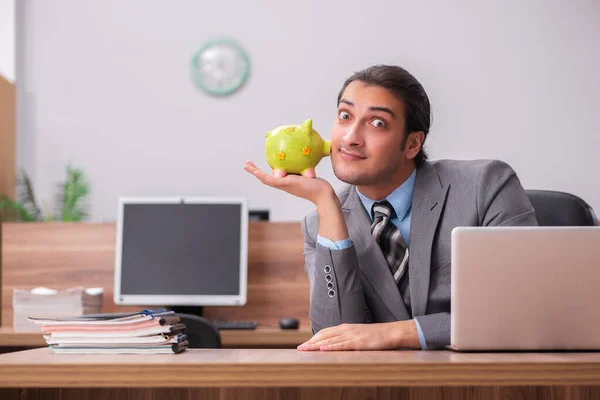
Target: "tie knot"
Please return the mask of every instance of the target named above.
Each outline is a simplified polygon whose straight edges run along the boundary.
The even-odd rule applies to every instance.
[[[394,211],[390,203],[386,200],[383,201],[374,203],[373,205],[373,209],[374,219],[377,219],[378,217],[391,218],[392,214]]]

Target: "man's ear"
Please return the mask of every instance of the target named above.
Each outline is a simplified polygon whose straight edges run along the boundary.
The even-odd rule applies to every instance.
[[[421,151],[422,147],[425,137],[424,131],[414,131],[409,133],[406,140],[405,151],[406,157],[409,159],[413,159]]]

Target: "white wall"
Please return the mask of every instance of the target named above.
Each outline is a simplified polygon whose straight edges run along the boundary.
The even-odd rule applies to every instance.
[[[13,83],[15,79],[15,9],[14,0],[0,0],[0,74]]]
[[[17,66],[21,110],[18,123],[19,163],[32,173],[40,198],[51,200],[55,184],[64,176],[65,164],[72,163],[85,169],[93,183],[92,208],[94,221],[114,219],[118,195],[246,195],[252,208],[270,207],[274,220],[296,220],[312,208],[309,203],[263,186],[241,168],[248,158],[267,168],[263,153],[264,132],[280,124],[299,123],[312,116],[315,128],[327,139],[336,113],[335,98],[344,79],[354,71],[376,63],[395,63],[404,66],[421,81],[431,97],[435,120],[428,144],[432,158],[501,158],[514,166],[526,187],[565,190],[580,195],[600,212],[600,132],[596,115],[600,107],[600,2],[549,0],[486,2],[475,0],[418,2],[369,0],[278,2],[268,0],[166,3],[158,0],[46,1],[19,2],[17,16],[21,61]],[[222,34],[237,37],[250,53],[253,62],[250,80],[241,93],[226,99],[209,98],[195,88],[189,78],[190,57],[206,39]],[[328,159],[320,164],[316,172],[338,186]]]

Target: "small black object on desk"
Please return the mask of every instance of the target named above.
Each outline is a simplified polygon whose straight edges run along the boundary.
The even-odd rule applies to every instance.
[[[285,318],[280,320],[279,324],[280,324],[281,329],[298,329],[299,325],[299,320],[294,318]]]

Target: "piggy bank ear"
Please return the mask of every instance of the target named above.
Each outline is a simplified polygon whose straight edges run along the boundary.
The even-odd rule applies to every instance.
[[[307,134],[310,134],[312,131],[312,119],[307,119],[301,126],[302,131]]]
[[[268,131],[267,133],[266,131],[265,137],[268,138],[271,136],[272,132],[273,131]]]

